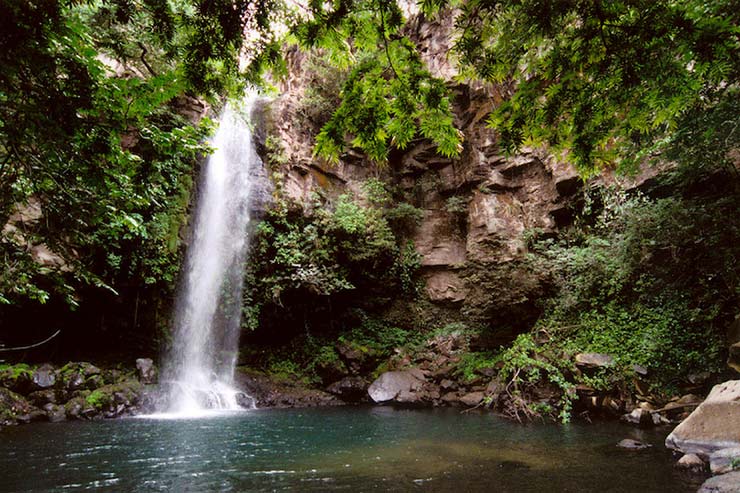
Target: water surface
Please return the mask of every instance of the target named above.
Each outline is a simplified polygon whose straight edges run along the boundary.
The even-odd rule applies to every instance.
[[[520,426],[488,414],[462,414],[454,410],[396,410],[384,407],[339,408],[292,410],[256,410],[192,420],[137,419],[28,425],[0,430],[0,492],[77,491],[81,490],[154,492],[159,491],[360,491],[619,492],[695,492],[697,484],[690,484],[673,469],[670,455],[661,444],[669,430],[642,431],[616,423]],[[627,436],[654,444],[651,450],[636,452],[617,449],[616,443]]]

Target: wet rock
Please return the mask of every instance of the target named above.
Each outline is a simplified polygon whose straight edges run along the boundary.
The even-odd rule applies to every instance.
[[[11,425],[15,424],[20,420],[17,418],[31,414],[36,409],[24,397],[8,389],[0,387],[0,425]]]
[[[243,392],[238,392],[235,396],[236,404],[240,407],[246,409],[252,409],[256,408],[256,400],[251,396]]]
[[[617,447],[629,450],[642,450],[647,449],[652,447],[652,445],[648,444],[632,439],[622,439],[617,445]]]
[[[480,404],[483,400],[484,396],[484,392],[472,392],[462,396],[459,400],[466,406],[472,407]]]
[[[426,380],[420,370],[416,369],[410,370],[385,372],[372,383],[368,389],[368,393],[371,399],[377,403],[381,403],[396,400],[400,394],[405,393],[404,397],[408,400],[408,395],[422,389]]]
[[[46,413],[47,421],[54,422],[61,422],[66,420],[66,415],[64,406],[49,403],[42,407]]]
[[[609,355],[600,353],[578,353],[574,358],[576,366],[586,369],[593,369],[604,368],[613,366],[615,361],[613,357]]]
[[[700,488],[697,493],[740,493],[740,471],[732,472],[707,479]]]
[[[699,474],[705,472],[706,468],[706,464],[700,457],[695,454],[686,454],[680,458],[675,465],[676,468],[693,474]]]
[[[51,364],[44,364],[37,368],[33,373],[32,380],[35,388],[42,390],[54,387],[56,380],[56,370]]]
[[[328,392],[339,397],[343,400],[349,402],[360,402],[367,399],[368,395],[368,383],[361,377],[352,377],[350,376],[333,383],[327,389]]]
[[[740,447],[736,448],[728,448],[719,450],[712,453],[709,457],[710,469],[713,475],[724,474],[736,470],[740,470]]]
[[[666,447],[686,453],[695,453],[699,455],[707,455],[717,450],[732,447],[740,447],[740,380],[725,382],[714,387],[705,401],[694,410],[689,417],[676,427],[666,439],[665,443]]]
[[[137,381],[132,380],[122,383],[105,385],[92,391],[86,398],[86,403],[98,413],[102,414],[106,417],[117,417],[135,408],[139,401],[142,390],[142,385]]]
[[[158,377],[158,371],[152,359],[148,358],[138,358],[136,361],[137,374],[139,381],[143,384],[148,385],[157,383]]]

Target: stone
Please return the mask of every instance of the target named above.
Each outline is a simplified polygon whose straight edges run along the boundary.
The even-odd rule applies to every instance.
[[[710,454],[709,459],[711,474],[724,474],[736,470],[740,470],[740,447],[735,448],[727,448],[716,451]]]
[[[368,391],[369,396],[374,402],[381,403],[395,400],[402,392],[409,393],[413,391],[421,390],[425,381],[424,377],[419,372],[412,370],[386,372],[382,374],[369,386]]]
[[[680,424],[667,437],[665,443],[666,447],[686,453],[694,453],[705,456],[717,450],[734,447],[740,447],[740,380],[725,382],[714,387],[707,398]]]
[[[680,458],[675,465],[676,468],[689,472],[693,474],[703,473],[706,469],[706,464],[700,457],[695,454],[686,454]]]
[[[101,370],[90,363],[84,362],[71,362],[60,369],[57,374],[57,386],[70,391],[74,391],[84,389],[93,389],[99,386],[102,381]]]
[[[30,393],[27,397],[34,405],[38,407],[42,407],[46,404],[50,403],[57,404],[57,399],[56,392],[52,389],[47,389],[45,390],[40,390]]]
[[[158,379],[158,371],[152,359],[148,358],[138,358],[136,361],[137,375],[140,382],[145,385],[156,384]]]
[[[587,369],[593,369],[604,368],[613,366],[615,361],[613,357],[609,355],[600,353],[579,353],[574,357],[576,366]]]
[[[82,397],[76,397],[67,402],[64,406],[65,413],[68,419],[84,419],[93,417],[96,413],[94,408],[88,403],[86,398]]]
[[[34,385],[37,389],[41,390],[50,388],[54,386],[56,382],[56,370],[51,364],[43,364],[36,369],[33,374],[32,379]]]
[[[465,405],[471,407],[476,406],[482,402],[484,397],[484,392],[472,392],[462,396],[459,400]]]
[[[0,425],[10,425],[15,424],[23,417],[30,414],[36,409],[22,396],[5,388],[0,387]]]
[[[655,426],[661,423],[660,416],[656,413],[640,408],[636,408],[629,413],[622,416],[621,420],[628,423],[637,425],[641,427],[650,427]]]
[[[66,420],[65,406],[63,406],[49,403],[42,407],[46,413],[47,419],[51,422],[61,422]]]
[[[701,486],[697,493],[740,493],[740,471],[738,471],[712,477],[706,480]]]
[[[648,444],[632,439],[622,439],[617,445],[617,447],[629,450],[642,450],[647,449],[652,447],[652,445]]]
[[[326,390],[330,393],[337,396],[343,400],[349,402],[360,402],[366,399],[368,395],[367,391],[368,385],[366,381],[361,377],[346,377],[328,386]]]

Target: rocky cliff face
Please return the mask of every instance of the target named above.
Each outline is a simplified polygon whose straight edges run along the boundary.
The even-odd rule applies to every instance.
[[[423,58],[434,75],[447,80],[453,95],[456,125],[464,134],[464,151],[458,159],[448,159],[437,155],[431,142],[419,139],[403,151],[393,153],[386,167],[379,168],[361,155],[350,152],[342,156],[338,164],[330,165],[312,156],[315,135],[328,116],[315,109],[318,94],[326,111],[332,111],[341,86],[336,77],[319,74],[310,57],[296,51],[289,58],[290,77],[282,86],[282,95],[266,107],[263,151],[280,183],[277,188],[283,197],[310,208],[312,192],[319,191],[330,197],[349,191],[358,191],[365,180],[374,176],[395,185],[405,200],[423,211],[423,219],[412,236],[421,261],[424,284],[424,312],[430,320],[441,316],[519,330],[531,324],[538,315],[535,302],[547,289],[545,280],[520,266],[527,252],[527,239],[533,235],[552,235],[572,221],[579,191],[584,185],[575,168],[554,158],[543,149],[523,149],[518,155],[506,156],[499,148],[495,132],[486,126],[486,115],[503,98],[502,88],[474,83],[455,83],[456,69],[449,58],[451,25],[442,21],[429,22],[418,16],[407,27],[407,34],[418,43]]]

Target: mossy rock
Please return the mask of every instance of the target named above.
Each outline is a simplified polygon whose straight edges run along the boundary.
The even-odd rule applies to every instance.
[[[78,396],[72,399],[64,405],[65,413],[69,419],[88,419],[94,417],[98,412],[95,407],[89,403],[87,397]]]
[[[85,398],[85,403],[95,410],[104,413],[105,416],[110,417],[121,414],[135,405],[139,402],[143,387],[137,380],[129,380],[121,383],[105,385],[90,392]]]
[[[34,368],[22,363],[14,365],[0,365],[0,387],[4,387],[18,394],[26,394],[32,391],[33,387],[33,383],[32,379]]]
[[[28,402],[23,396],[4,388],[0,388],[0,425],[10,425],[15,424],[20,421],[26,421],[25,417],[34,413],[37,409]]]
[[[58,375],[57,387],[71,391],[79,390],[84,388],[91,389],[96,387],[103,383],[103,379],[101,375],[101,370],[90,363],[84,362],[70,362],[59,370]]]

